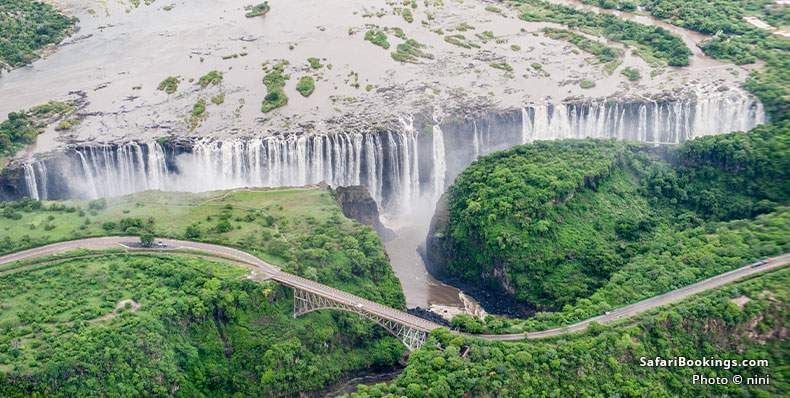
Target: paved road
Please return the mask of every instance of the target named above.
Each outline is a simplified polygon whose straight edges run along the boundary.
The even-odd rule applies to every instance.
[[[354,295],[283,271],[277,267],[241,250],[219,245],[170,239],[157,239],[164,246],[145,249],[137,247],[138,237],[99,237],[57,243],[10,254],[0,257],[0,265],[22,260],[27,260],[59,254],[79,249],[99,250],[116,249],[151,252],[187,251],[206,256],[231,260],[254,267],[256,279],[271,279],[292,287],[321,295],[347,305],[353,306],[365,311],[427,332],[442,326],[437,324],[398,310],[359,297]],[[509,341],[545,338],[584,330],[593,322],[604,324],[630,317],[657,307],[676,302],[695,294],[722,286],[758,273],[780,268],[790,263],[790,254],[785,254],[768,260],[766,264],[756,267],[749,265],[652,298],[629,305],[569,326],[537,332],[501,335],[475,335],[486,340]]]

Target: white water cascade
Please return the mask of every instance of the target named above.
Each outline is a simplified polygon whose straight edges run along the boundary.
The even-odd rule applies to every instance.
[[[404,212],[428,199],[434,202],[461,171],[479,156],[534,140],[573,138],[614,138],[660,144],[675,144],[698,136],[734,131],[745,131],[765,121],[761,105],[752,98],[733,90],[699,99],[620,101],[591,101],[555,104],[550,102],[531,104],[515,111],[490,114],[479,118],[434,120],[417,127],[413,117],[402,117],[396,129],[372,133],[339,133],[328,135],[283,135],[225,140],[202,139],[165,145],[154,141],[79,146],[23,165],[24,187],[14,194],[0,192],[7,197],[27,196],[36,199],[94,198],[121,195],[151,189],[192,192],[252,186],[300,186],[325,182],[333,186],[366,185],[372,196],[386,212]]]

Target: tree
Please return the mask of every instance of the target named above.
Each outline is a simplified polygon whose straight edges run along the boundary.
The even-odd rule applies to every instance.
[[[141,246],[146,247],[152,247],[154,242],[155,237],[152,233],[148,232],[145,232],[140,235],[140,242]]]

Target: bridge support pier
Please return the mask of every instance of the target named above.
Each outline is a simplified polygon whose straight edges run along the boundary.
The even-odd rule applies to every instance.
[[[294,287],[294,308],[293,317],[296,318],[307,313],[323,309],[332,309],[341,310],[357,314],[374,322],[385,328],[388,332],[396,337],[411,351],[412,351],[422,346],[427,338],[428,332],[420,329],[405,325],[397,321],[373,314],[360,307],[339,302],[325,296],[300,289]]]

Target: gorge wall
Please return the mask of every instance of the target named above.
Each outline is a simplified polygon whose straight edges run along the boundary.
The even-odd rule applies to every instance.
[[[0,177],[0,199],[13,199],[27,197],[38,199],[92,198],[121,195],[144,190],[201,191],[250,186],[297,186],[325,182],[332,186],[364,185],[385,212],[408,212],[412,207],[427,203],[433,204],[457,175],[478,156],[535,140],[574,138],[612,138],[659,144],[674,144],[702,135],[747,130],[765,121],[760,103],[738,90],[729,90],[713,96],[677,98],[630,99],[531,104],[520,109],[485,113],[480,116],[442,119],[436,116],[420,114],[402,118],[395,128],[369,133],[339,132],[329,135],[287,135],[219,140],[182,138],[158,141],[70,145],[62,151],[38,155],[33,159],[11,165]]]

